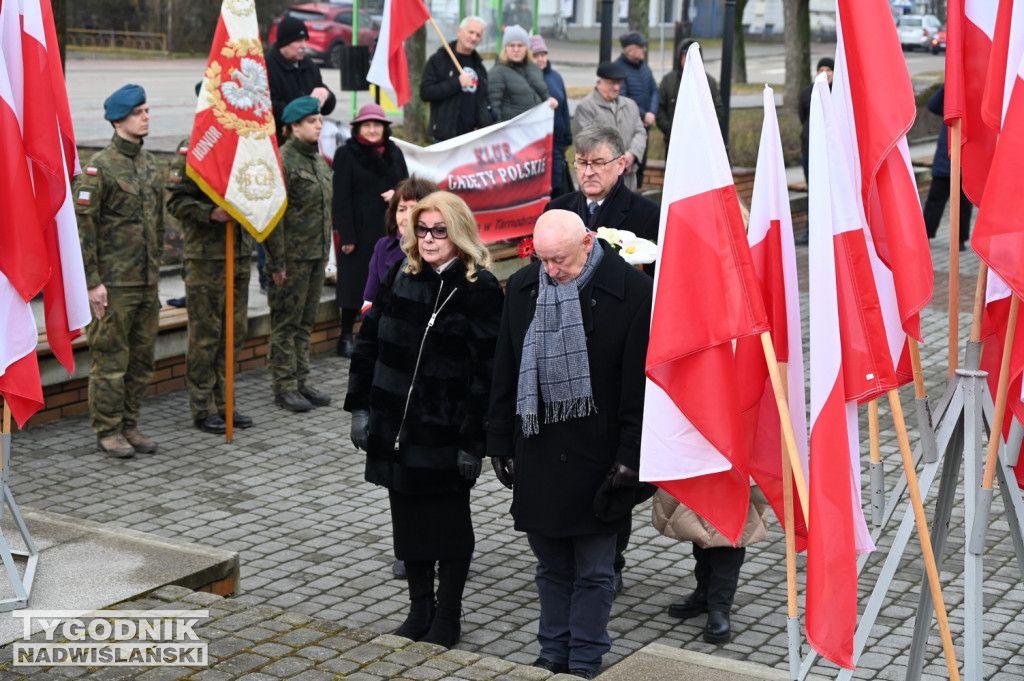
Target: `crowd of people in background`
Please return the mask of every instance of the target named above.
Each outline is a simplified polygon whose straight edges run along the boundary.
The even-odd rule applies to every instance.
[[[533,233],[534,260],[502,285],[489,270],[491,261],[466,202],[424,178],[412,177],[382,107],[368,103],[351,121],[351,135],[327,165],[319,149],[323,117],[334,109],[336,98],[305,51],[309,31],[297,18],[283,19],[266,62],[289,207],[263,246],[259,268],[267,290],[271,328],[269,361],[273,402],[294,413],[329,406],[333,397],[313,385],[309,351],[333,238],[337,254],[338,355],[351,358],[343,409],[351,413],[351,441],[366,454],[365,480],[388,490],[397,570],[408,582],[409,611],[397,635],[450,647],[459,643],[463,593],[475,547],[470,495],[489,455],[496,479],[512,490],[511,516],[537,558],[536,580],[541,607],[536,667],[593,679],[610,647],[608,625],[613,599],[621,590],[633,508],[655,493],[638,478],[653,265],[633,269],[593,233],[599,226],[630,229],[642,238],[657,239],[660,205],[634,190],[642,184],[651,125],[657,125],[668,145],[689,40],[677,47],[672,69],[658,85],[645,59],[647,40],[635,30],[621,36],[622,55],[597,66],[595,86],[570,117],[565,83],[553,66],[545,40],[514,24],[504,29],[501,51],[489,71],[476,49],[488,27],[480,17],[464,18],[454,40],[427,60],[418,95],[430,106],[429,133],[438,142],[515,117],[545,101],[554,111],[550,200]],[[110,145],[88,160],[74,190],[93,321],[88,328],[90,420],[100,451],[116,459],[157,452],[158,444],[139,431],[139,404],[152,375],[160,305],[157,297],[164,208],[183,225],[188,338],[186,380],[191,418],[199,431],[222,435],[226,430],[225,353],[227,215],[184,171],[189,140],[183,140],[166,176],[143,145],[150,114],[143,87],[128,84],[106,98],[103,114],[115,130]],[[696,589],[668,609],[678,619],[708,613],[705,641],[725,642],[745,546],[764,538],[767,506],[754,491],[748,530],[735,548],[663,491],[654,496],[654,522],[665,536],[694,541]],[[234,314],[236,358],[244,340],[253,240],[236,224],[234,236]],[[925,216],[932,237],[950,190],[942,134]],[[230,417],[239,428],[253,427],[253,418],[235,410]],[[723,115],[716,81],[708,75],[717,113]],[[831,74],[832,60],[822,59],[817,70]]]

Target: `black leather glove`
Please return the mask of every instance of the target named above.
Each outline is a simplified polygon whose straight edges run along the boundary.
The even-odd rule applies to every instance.
[[[612,480],[611,484],[613,488],[636,487],[640,485],[638,472],[627,466],[618,462],[613,465],[612,472]]]
[[[364,410],[353,411],[351,417],[351,429],[350,434],[351,440],[356,449],[366,450],[368,445],[368,428],[369,412]]]
[[[492,456],[492,466],[497,478],[502,485],[509,489],[513,489],[514,471],[513,457],[509,456]]]
[[[474,481],[480,476],[482,468],[482,460],[478,457],[466,451],[459,450],[457,456],[457,466],[460,473],[466,480]]]

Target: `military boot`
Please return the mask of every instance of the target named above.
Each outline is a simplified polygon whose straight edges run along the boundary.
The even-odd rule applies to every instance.
[[[134,457],[135,450],[129,441],[120,433],[114,433],[103,437],[99,437],[97,442],[98,448],[108,456],[114,458],[128,459]]]
[[[123,435],[136,453],[155,453],[157,450],[157,445],[152,439],[148,438],[141,433],[136,425],[131,425],[123,430]]]

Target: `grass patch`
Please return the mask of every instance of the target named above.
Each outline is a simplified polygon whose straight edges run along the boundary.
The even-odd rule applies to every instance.
[[[764,111],[760,108],[753,109],[733,109],[730,115],[730,160],[733,166],[755,168],[759,145]],[[785,162],[787,166],[800,164],[801,159],[800,138],[800,123],[797,115],[788,113],[784,110],[779,110],[779,124]],[[652,127],[649,131],[650,141],[648,154],[650,159],[665,160],[664,136],[659,129]]]

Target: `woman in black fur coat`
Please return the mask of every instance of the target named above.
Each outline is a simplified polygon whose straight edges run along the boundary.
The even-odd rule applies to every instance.
[[[409,176],[403,153],[390,139],[390,124],[379,104],[366,104],[352,121],[352,136],[336,151],[333,162],[334,178],[333,221],[338,235],[336,300],[341,316],[341,334],[338,345],[339,355],[351,356],[353,345],[352,331],[362,304],[362,294],[367,281],[369,264],[375,243],[385,234],[385,213],[397,183]]]
[[[459,639],[462,595],[475,543],[468,495],[481,470],[485,437],[483,423],[489,397],[495,347],[504,296],[497,279],[487,269],[491,260],[479,237],[474,217],[462,199],[447,192],[436,192],[421,200],[413,210],[401,244],[408,257],[389,268],[371,308],[365,314],[351,363],[345,410],[352,412],[352,442],[367,453],[366,480],[389,489],[395,556],[405,562],[411,604],[409,616],[395,634],[452,648]],[[438,578],[435,605],[435,562]]]

